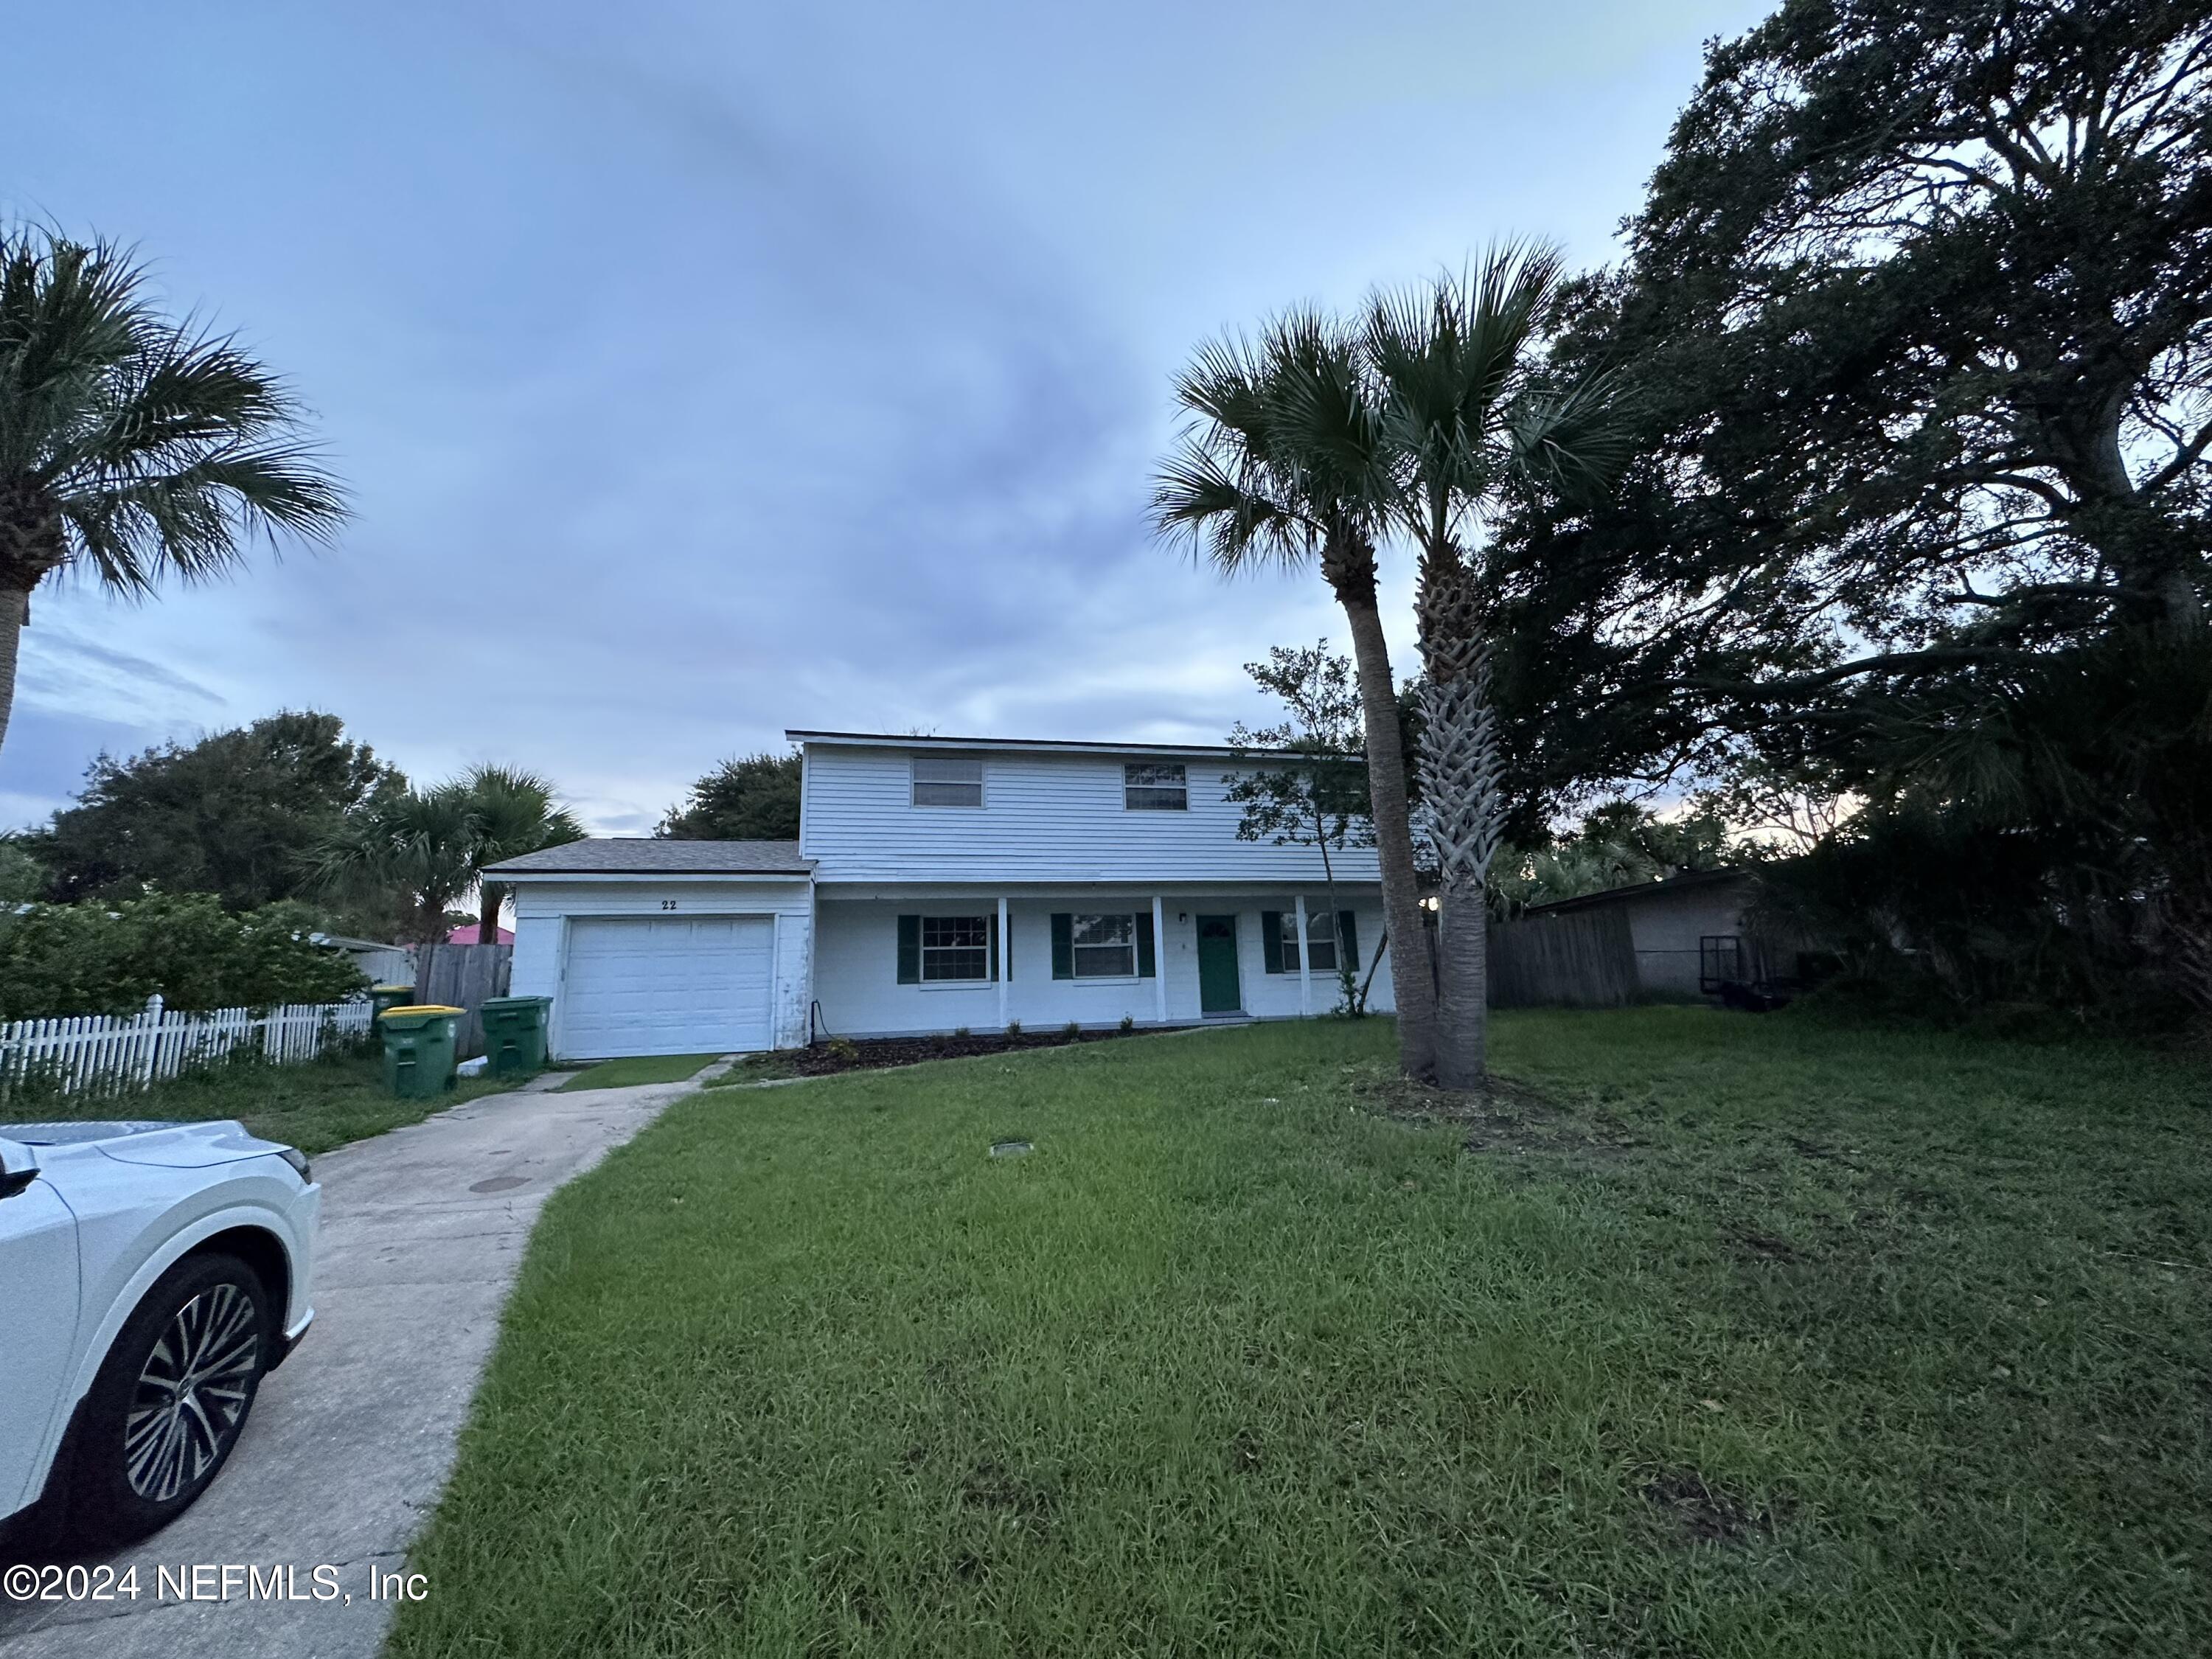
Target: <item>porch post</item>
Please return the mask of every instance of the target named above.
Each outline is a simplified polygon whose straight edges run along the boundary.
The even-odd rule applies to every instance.
[[[1008,988],[1011,945],[1008,899],[1001,894],[996,901],[998,948],[996,968],[999,1024],[1003,1030],[1008,1022],[1009,1010]]]
[[[1152,899],[1155,957],[1155,979],[1157,1016],[1158,1023],[1164,1025],[1168,1023],[1167,963],[1167,942],[1164,928],[1163,897],[1156,894]]]
[[[1310,941],[1303,894],[1298,894],[1294,900],[1297,935],[1298,945],[1301,1015],[1311,1015],[1310,956]]]

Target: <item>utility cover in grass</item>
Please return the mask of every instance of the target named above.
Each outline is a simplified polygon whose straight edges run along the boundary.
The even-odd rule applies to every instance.
[[[1024,1139],[1009,1139],[993,1143],[988,1154],[994,1158],[1024,1156],[1033,1151],[1032,1143]]]

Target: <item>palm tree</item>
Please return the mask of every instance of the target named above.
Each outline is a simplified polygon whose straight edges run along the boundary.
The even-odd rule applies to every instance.
[[[1424,807],[1440,874],[1437,1081],[1449,1088],[1480,1088],[1486,1072],[1487,871],[1503,826],[1502,765],[1489,681],[1483,583],[1468,547],[1481,515],[1515,473],[1572,493],[1601,486],[1626,453],[1620,386],[1603,374],[1561,390],[1543,383],[1535,354],[1541,330],[1565,272],[1562,255],[1550,246],[1506,242],[1486,252],[1472,274],[1370,299],[1361,338],[1362,354],[1379,390],[1383,465],[1361,475],[1386,486],[1379,516],[1419,549],[1417,609],[1425,673],[1419,693],[1425,722],[1421,763]]]
[[[493,865],[533,851],[582,839],[586,832],[574,814],[556,802],[550,783],[533,773],[491,765],[474,768],[461,782],[474,814],[475,831],[469,858],[479,888],[478,943],[496,943],[499,913],[508,890],[505,884],[483,880],[483,872]]]
[[[399,897],[408,919],[406,943],[428,945],[443,942],[450,928],[447,915],[477,882],[475,815],[464,785],[451,783],[424,792],[410,789],[380,797],[353,815],[316,857],[315,874],[326,891],[367,905]]]
[[[1432,1074],[1437,1037],[1436,995],[1413,860],[1407,789],[1395,690],[1376,597],[1376,538],[1387,523],[1376,503],[1388,499],[1373,474],[1382,463],[1381,413],[1354,342],[1317,313],[1293,310],[1271,324],[1256,347],[1239,338],[1206,343],[1176,384],[1176,398],[1194,418],[1155,478],[1153,521],[1163,536],[1184,538],[1225,576],[1269,564],[1290,569],[1316,562],[1347,617],[1357,672],[1392,970],[1401,1069],[1417,1079]]]
[[[331,534],[345,516],[342,491],[301,439],[302,411],[266,369],[224,337],[160,314],[141,292],[144,272],[125,252],[104,243],[82,244],[33,227],[0,231],[0,741],[12,711],[18,649],[33,589],[64,567],[88,568],[112,592],[149,594],[166,574],[192,582],[222,574],[240,562],[248,541],[288,532],[318,540]]]
[[[451,930],[447,916],[473,888],[479,896],[478,942],[495,943],[505,886],[482,879],[485,869],[509,858],[582,838],[585,830],[571,812],[556,803],[550,784],[526,771],[487,765],[427,791],[408,790],[380,800],[355,815],[319,854],[317,872],[325,890],[360,900],[402,895],[416,944],[442,944]]]

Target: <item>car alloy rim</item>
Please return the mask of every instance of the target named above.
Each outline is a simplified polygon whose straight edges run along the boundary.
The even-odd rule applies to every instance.
[[[252,1299],[232,1284],[220,1284],[194,1297],[177,1312],[149,1355],[138,1378],[125,1433],[125,1467],[131,1486],[142,1498],[167,1502],[202,1479],[234,1437],[245,1413],[259,1345],[258,1313]]]

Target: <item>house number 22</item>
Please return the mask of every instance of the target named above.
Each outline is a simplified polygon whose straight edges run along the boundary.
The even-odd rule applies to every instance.
[[[663,911],[675,911],[678,908],[678,902],[672,899],[663,899],[660,907]]]

